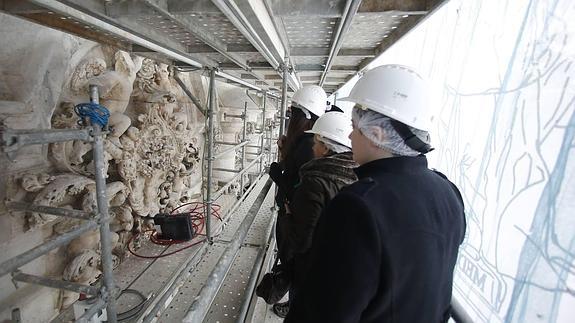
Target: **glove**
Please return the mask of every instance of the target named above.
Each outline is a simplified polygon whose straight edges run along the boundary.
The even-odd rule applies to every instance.
[[[282,168],[280,164],[276,162],[274,162],[270,164],[269,170],[269,174],[272,180],[278,185],[283,172]]]

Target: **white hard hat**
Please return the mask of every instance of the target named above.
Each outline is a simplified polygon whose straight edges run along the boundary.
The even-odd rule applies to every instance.
[[[308,133],[312,133],[327,138],[345,146],[351,148],[351,141],[349,136],[353,129],[351,119],[345,113],[339,112],[327,112],[318,119],[314,124],[311,130],[305,132]]]
[[[295,92],[292,98],[292,103],[296,103],[307,110],[311,113],[318,117],[322,116],[325,112],[326,106],[327,96],[324,90],[320,86],[314,85],[303,87]]]
[[[408,67],[399,65],[383,65],[368,71],[359,79],[348,96],[339,100],[344,101],[349,101],[359,104],[363,107],[382,114],[417,129],[428,131],[429,129],[428,105],[430,104],[427,85],[420,75]]]

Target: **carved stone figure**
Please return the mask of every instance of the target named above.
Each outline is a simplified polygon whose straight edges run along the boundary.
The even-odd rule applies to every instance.
[[[118,233],[121,231],[131,231],[133,227],[134,223],[134,219],[132,215],[132,209],[128,206],[115,206],[110,208],[110,218],[111,216],[110,230]]]
[[[52,206],[59,207],[67,205],[71,205],[88,190],[89,187],[94,185],[94,181],[91,179],[83,176],[68,174],[54,176],[53,181],[43,188],[34,199],[33,203],[37,205]],[[26,216],[29,229],[32,229],[38,226],[51,221],[57,218],[57,216],[41,213],[32,212]]]
[[[67,142],[55,143],[50,145],[50,156],[54,163],[56,169],[65,172],[69,172],[89,177],[90,173],[87,169],[87,163],[85,160],[89,159],[88,153],[92,150],[92,145],[89,143],[81,141],[71,141]],[[79,128],[78,121],[78,117],[74,111],[74,104],[71,102],[63,102],[60,106],[60,113],[58,113],[53,117],[52,122],[53,128],[62,129],[74,129]]]
[[[123,183],[118,181],[106,184],[106,195],[111,206],[118,206],[123,205],[126,199],[127,195],[127,187]],[[83,196],[82,203],[82,209],[89,212],[97,211],[97,206],[96,189],[95,185],[90,187],[89,186],[87,193]]]
[[[30,192],[37,192],[43,189],[49,183],[54,180],[54,177],[48,174],[44,173],[35,174],[29,173],[25,173],[22,178],[22,186],[25,191]]]
[[[142,216],[152,216],[160,212],[166,212],[179,204],[183,196],[189,196],[187,192],[192,186],[184,179],[196,171],[199,158],[198,148],[194,145],[198,142],[190,128],[187,111],[175,101],[174,90],[168,78],[169,74],[166,66],[161,65],[152,67],[146,59],[135,83],[139,90],[137,97],[147,100],[140,105],[140,110],[146,111],[137,117],[138,124],[129,128],[121,140],[124,147],[122,159],[117,161],[119,174],[130,192],[128,198],[130,206],[135,214]]]
[[[101,273],[100,268],[100,255],[93,250],[87,249],[79,254],[68,264],[63,273],[63,280],[73,282],[84,284],[86,285],[95,282]],[[67,291],[62,291],[61,294],[60,308],[63,309],[69,306],[78,299],[78,293]]]
[[[153,61],[149,59],[144,59],[141,69],[137,74],[137,78],[135,84],[136,89],[134,95],[147,102],[156,102],[160,101],[171,102],[175,102],[175,97],[172,90],[172,86],[169,79],[169,75],[168,66],[165,64],[157,64]]]
[[[98,58],[90,58],[80,63],[73,73],[70,82],[70,88],[73,94],[79,94],[86,93],[88,90],[89,80],[93,78],[102,74],[106,69],[107,65],[104,59]]]
[[[110,111],[109,126],[113,129],[107,139],[116,145],[120,146],[119,138],[128,128],[131,122],[130,118],[124,114],[128,105],[133,89],[133,84],[138,71],[142,64],[143,58],[139,57],[133,58],[127,53],[119,50],[115,55],[115,71],[107,71],[90,79],[88,83],[98,85],[100,100],[100,104],[106,107]]]

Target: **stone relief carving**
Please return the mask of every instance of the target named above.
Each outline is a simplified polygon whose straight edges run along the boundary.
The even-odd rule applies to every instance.
[[[37,192],[44,188],[48,184],[54,180],[54,177],[48,174],[44,173],[35,174],[29,173],[25,173],[22,178],[22,187],[25,191],[30,192]]]
[[[61,175],[56,175],[52,181],[40,190],[33,200],[33,204],[39,205],[59,207],[64,207],[73,205],[76,200],[87,191],[89,186],[93,186],[95,185],[93,180],[83,176],[70,174],[65,174]],[[31,212],[26,216],[28,227],[28,229],[33,229],[48,222],[50,222],[58,218],[57,216],[41,213]],[[22,184],[24,187],[24,180]]]
[[[73,73],[70,82],[70,88],[73,94],[80,94],[85,93],[89,84],[89,80],[93,78],[102,74],[107,69],[107,65],[104,59],[100,58],[89,58],[79,64],[79,65]]]
[[[134,96],[139,97],[144,101],[149,102],[155,102],[164,99],[169,102],[175,102],[175,97],[172,91],[172,86],[169,80],[169,72],[167,64],[156,64],[152,59],[144,59],[141,67],[137,74],[137,78],[135,82]]]
[[[110,111],[109,125],[112,129],[107,139],[116,146],[120,146],[119,137],[127,130],[131,123],[131,119],[124,114],[129,103],[133,88],[133,84],[144,58],[138,57],[133,59],[128,53],[121,51],[115,52],[115,67],[114,71],[108,71],[90,79],[88,83],[98,85],[100,98],[100,103]]]
[[[199,149],[193,144],[197,142],[187,124],[183,126],[180,119],[172,117],[179,109],[175,103],[165,102],[147,103],[149,109],[147,114],[140,115],[138,119],[140,125],[138,130],[132,130],[139,135],[129,138],[132,142],[129,146],[134,148],[127,152],[120,162],[118,168],[123,181],[129,189],[130,193],[128,198],[133,211],[140,216],[152,216],[160,212],[167,212],[185,200],[192,194],[187,191],[193,186],[186,179],[193,173],[197,171],[199,160]]]
[[[85,284],[90,284],[96,281],[101,274],[100,267],[100,255],[93,250],[87,249],[78,254],[68,265],[65,269],[62,276],[63,280]],[[60,294],[60,308],[63,309],[74,303],[78,298],[78,293],[67,291],[62,291]]]
[[[172,84],[169,67],[151,60],[131,56],[125,52],[119,51],[109,60],[100,57],[84,59],[74,70],[63,92],[63,100],[51,118],[53,128],[68,129],[80,127],[73,106],[86,100],[89,84],[99,85],[100,103],[110,110],[110,131],[104,142],[107,176],[107,193],[110,209],[114,261],[117,266],[126,256],[126,244],[136,231],[145,230],[147,223],[140,218],[169,212],[179,205],[190,201],[200,188],[192,179],[200,170],[201,145],[203,141],[198,137],[203,124],[191,119],[190,106],[177,101],[179,89]],[[35,204],[82,210],[92,212],[97,210],[96,193],[91,144],[78,141],[50,144],[48,154],[54,168],[47,172],[31,172],[20,175],[11,200],[25,200]],[[66,248],[66,264],[63,273],[64,280],[85,284],[93,283],[100,276],[100,239],[98,230],[93,230],[72,241]],[[47,224],[52,225],[54,234],[68,232],[83,221],[30,212],[26,217],[27,229],[31,230]],[[60,308],[65,308],[77,299],[77,294],[72,292],[60,292]],[[113,66],[107,66],[106,61],[113,62]]]

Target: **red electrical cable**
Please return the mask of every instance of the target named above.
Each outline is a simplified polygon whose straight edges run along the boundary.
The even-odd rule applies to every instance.
[[[186,214],[190,216],[193,228],[196,236],[205,236],[205,234],[200,233],[204,230],[205,222],[205,215],[204,210],[205,204],[200,202],[191,202],[182,205],[174,209],[170,214],[171,216]],[[182,251],[200,243],[205,241],[207,239],[202,239],[194,242],[186,246],[171,252],[164,254],[149,256],[137,254],[130,246],[134,239],[139,236],[142,232],[138,232],[129,239],[127,246],[128,251],[133,255],[140,258],[151,259],[155,259],[169,256]],[[188,241],[165,239],[157,238],[157,231],[154,229],[143,231],[145,232],[152,232],[150,236],[150,241],[155,244],[168,246],[183,243]],[[216,204],[212,204],[212,210],[211,215],[217,218],[218,220],[223,221],[220,214],[221,207]],[[190,206],[193,208],[185,212],[175,213],[179,210],[186,206]]]
[[[140,233],[136,233],[128,242],[127,249],[133,255],[140,258],[151,259],[155,259],[164,257],[172,255],[178,252],[180,252],[193,246],[205,241],[205,239],[199,240],[186,246],[169,253],[157,255],[149,256],[137,254],[134,250],[131,249],[130,244],[133,240],[133,239],[139,235],[140,235]],[[156,231],[154,230],[149,230],[145,232],[152,231]]]

